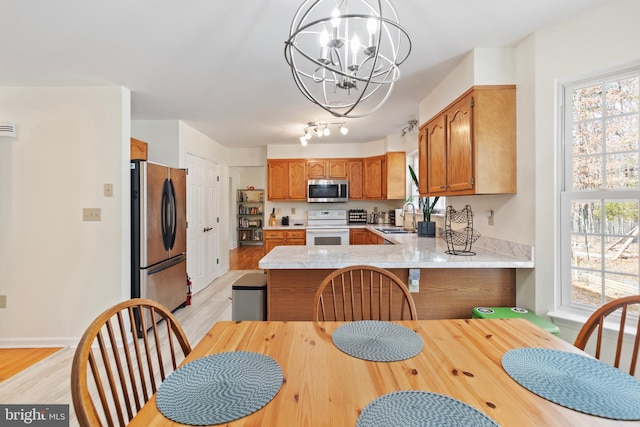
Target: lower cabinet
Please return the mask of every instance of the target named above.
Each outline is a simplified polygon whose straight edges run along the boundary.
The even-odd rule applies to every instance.
[[[293,230],[264,230],[263,234],[264,238],[264,253],[265,255],[272,249],[277,246],[286,245],[306,245],[306,231],[303,229],[297,229]]]
[[[376,234],[365,228],[351,228],[350,231],[350,245],[376,244],[383,244],[385,240],[384,238]]]

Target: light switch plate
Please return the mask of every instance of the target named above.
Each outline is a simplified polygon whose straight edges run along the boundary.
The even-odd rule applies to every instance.
[[[84,208],[83,211],[83,221],[101,221],[101,209],[99,208]]]
[[[105,183],[104,186],[104,196],[107,197],[113,197],[113,184],[109,183]]]
[[[6,295],[0,295],[0,308],[6,308],[7,306],[7,299]]]

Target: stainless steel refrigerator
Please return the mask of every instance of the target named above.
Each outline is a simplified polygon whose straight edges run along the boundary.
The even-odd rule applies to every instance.
[[[146,161],[135,160],[131,162],[131,298],[139,297],[154,300],[173,310],[185,304],[187,290],[186,253],[187,240],[186,231],[187,227],[186,216],[186,170],[174,168]]]

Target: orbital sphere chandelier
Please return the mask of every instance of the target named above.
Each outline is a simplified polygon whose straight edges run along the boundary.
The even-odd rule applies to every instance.
[[[396,12],[389,0],[306,0],[299,8],[292,22],[288,39],[285,43],[285,58],[290,67],[297,87],[308,99],[333,115],[339,117],[361,117],[374,113],[385,103],[400,75],[399,65],[406,60],[411,50],[411,41],[406,31],[400,26]]]

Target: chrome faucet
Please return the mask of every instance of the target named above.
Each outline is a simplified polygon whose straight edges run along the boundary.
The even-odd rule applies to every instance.
[[[415,231],[417,230],[416,213],[416,209],[412,202],[408,202],[403,205],[402,210],[403,212],[407,212],[405,210],[405,206],[406,208],[409,204],[412,207],[413,211],[413,222],[412,231],[416,232]]]

